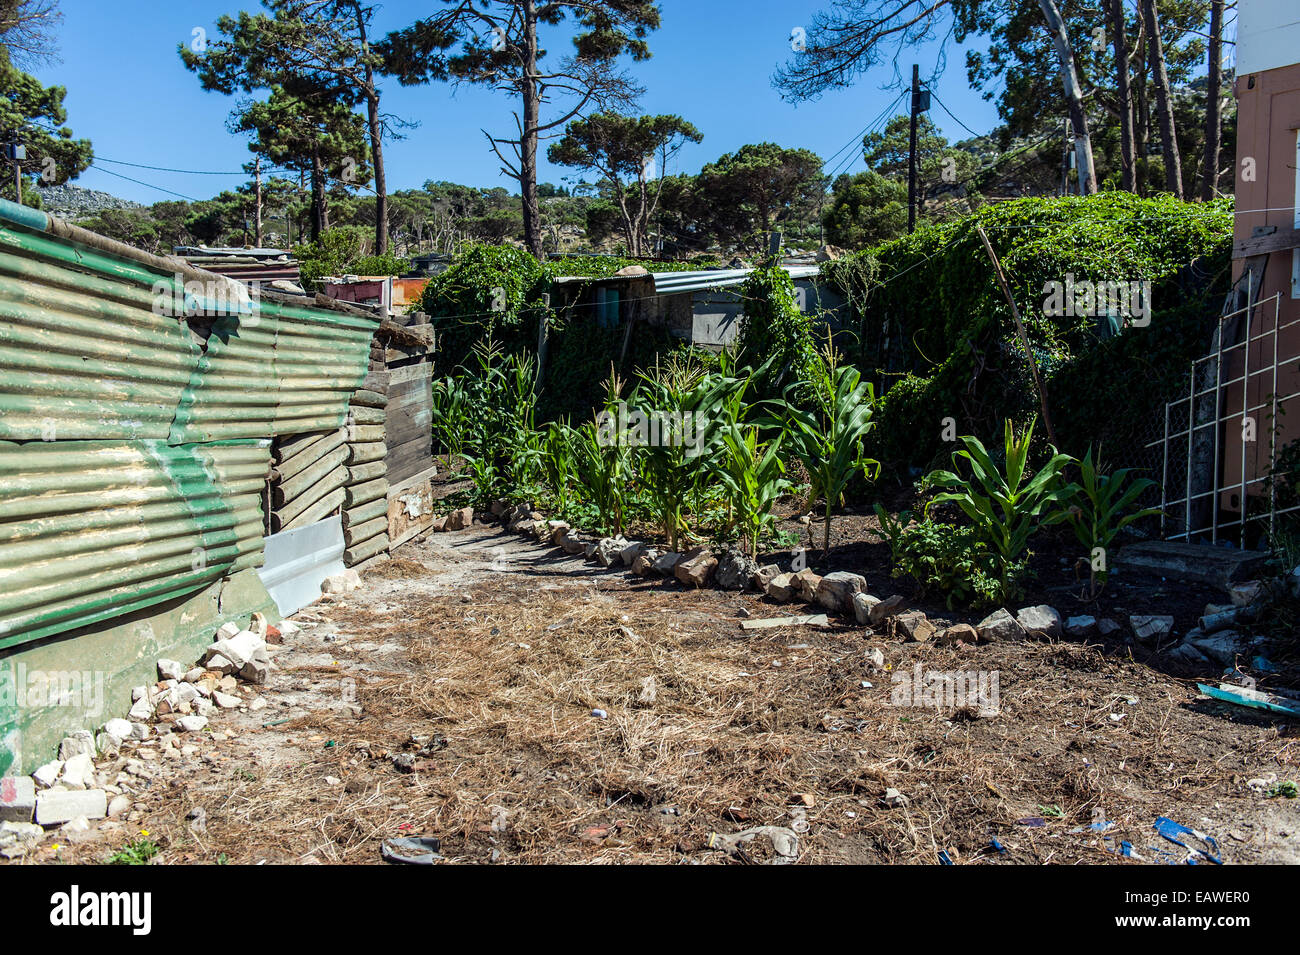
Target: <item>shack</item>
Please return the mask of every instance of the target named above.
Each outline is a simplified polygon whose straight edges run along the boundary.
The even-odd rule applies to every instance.
[[[365,434],[350,416],[353,400],[363,390],[380,315],[324,298],[281,294],[197,268],[180,258],[151,255],[28,208],[0,200],[0,734],[0,774],[29,771],[69,732],[95,725],[95,714],[58,696],[37,703],[20,693],[36,676],[77,674],[94,683],[103,713],[128,708],[131,686],[152,682],[157,658],[195,659],[222,621],[245,621],[257,610],[274,619],[320,583],[330,565],[342,567],[341,513],[328,514],[320,496],[293,516],[283,510],[299,488],[339,479],[337,446],[291,474],[286,450],[306,435],[344,432],[348,470]],[[359,469],[343,471],[344,480],[363,476]],[[317,536],[296,542],[284,532]]]

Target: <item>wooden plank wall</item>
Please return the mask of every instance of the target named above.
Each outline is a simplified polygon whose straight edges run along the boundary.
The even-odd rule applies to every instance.
[[[347,429],[347,462],[342,517],[345,547],[344,562],[347,567],[362,567],[387,558],[389,547],[387,508],[388,483],[386,466],[385,423],[388,401],[389,376],[387,372],[372,370],[361,388],[352,397]]]
[[[397,485],[433,467],[431,426],[433,338],[427,315],[402,316],[412,323],[399,329],[385,325],[376,336],[383,342],[384,367],[390,376],[386,422],[387,471],[390,484]]]

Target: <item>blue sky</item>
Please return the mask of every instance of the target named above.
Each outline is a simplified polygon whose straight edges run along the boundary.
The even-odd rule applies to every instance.
[[[227,132],[224,123],[236,99],[202,91],[175,51],[200,26],[213,35],[217,16],[257,7],[257,0],[62,0],[61,60],[35,71],[44,84],[66,86],[69,125],[76,135],[91,138],[101,167],[187,197],[204,198],[241,183],[243,175],[205,176],[136,168],[101,161],[105,159],[174,169],[233,172],[249,159],[244,140]],[[663,26],[649,38],[654,58],[628,67],[647,91],[640,104],[644,113],[679,113],[703,132],[704,142],[683,149],[672,172],[690,171],[750,141],[810,148],[826,159],[853,140],[900,94],[890,65],[860,79],[856,86],[798,106],[784,103],[770,85],[771,72],[790,54],[790,34],[825,3],[811,0],[661,0]],[[385,149],[390,190],[417,188],[430,178],[482,186],[513,185],[502,176],[480,130],[507,132],[513,128],[510,98],[484,89],[443,84],[408,89],[389,79],[383,84],[385,110],[421,124]],[[966,85],[962,48],[949,43],[946,69],[933,89],[965,124],[983,133],[996,124],[996,109]],[[75,182],[145,204],[174,197],[170,194],[91,168]],[[388,0],[377,13],[377,26],[385,32],[438,8],[437,0]],[[905,73],[916,59],[924,76],[934,69],[942,51],[936,43],[910,52],[899,61]],[[936,104],[931,117],[952,141],[968,134]],[[541,180],[559,182],[570,171],[543,164]],[[859,149],[855,161],[850,169],[862,169]]]

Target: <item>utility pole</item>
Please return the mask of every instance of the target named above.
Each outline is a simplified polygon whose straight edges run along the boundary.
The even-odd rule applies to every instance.
[[[913,232],[915,228],[916,214],[917,166],[917,138],[919,94],[919,66],[914,63],[912,67],[911,100],[909,134],[908,195],[908,233]]]
[[[22,205],[21,182],[21,161],[26,159],[25,146],[19,144],[17,132],[13,134],[13,143],[6,145],[4,150],[6,158],[11,159],[13,166],[13,178],[15,190],[15,200],[18,204]]]
[[[260,249],[263,243],[263,231],[262,210],[263,200],[260,156],[256,156],[255,161],[255,228],[254,243]]]

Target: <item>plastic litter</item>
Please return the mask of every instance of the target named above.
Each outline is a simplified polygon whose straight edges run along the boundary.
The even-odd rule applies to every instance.
[[[708,844],[709,848],[725,852],[740,861],[752,864],[758,864],[749,850],[749,846],[756,838],[768,842],[772,851],[772,856],[760,864],[779,865],[791,864],[797,860],[799,848],[798,835],[790,828],[774,826],[759,826],[731,834],[710,833]]]
[[[1198,690],[1211,698],[1251,708],[1260,709],[1300,717],[1300,702],[1261,691],[1235,686],[1225,683],[1216,688],[1202,683],[1197,683]]]
[[[1216,865],[1222,865],[1219,848],[1216,840],[1204,832],[1184,826],[1162,815],[1155,820],[1154,828],[1161,837],[1187,851],[1186,864],[1198,864],[1202,859]],[[1189,845],[1194,840],[1199,841],[1200,845]]]
[[[385,840],[381,847],[381,855],[385,861],[396,864],[425,865],[433,865],[435,860],[440,858],[440,839],[433,837],[403,837]]]

